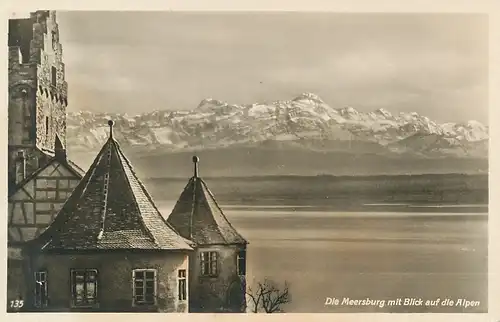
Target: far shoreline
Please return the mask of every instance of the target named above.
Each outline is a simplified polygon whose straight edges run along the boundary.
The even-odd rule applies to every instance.
[[[273,212],[292,213],[297,212],[338,213],[342,212],[347,213],[359,213],[363,214],[376,213],[391,213],[412,214],[421,213],[419,214],[449,215],[455,214],[462,216],[468,214],[472,215],[476,214],[479,216],[487,216],[489,212],[489,206],[486,204],[479,204],[475,205],[467,204],[456,204],[452,205],[448,204],[434,204],[430,203],[426,205],[408,204],[384,204],[334,205],[296,205],[285,203],[280,204],[276,202],[267,204],[257,203],[253,204],[248,202],[244,203],[235,201],[236,202],[223,202],[218,205],[229,215],[234,212],[253,212],[258,213]],[[157,203],[163,207],[173,208],[175,200],[164,200]]]

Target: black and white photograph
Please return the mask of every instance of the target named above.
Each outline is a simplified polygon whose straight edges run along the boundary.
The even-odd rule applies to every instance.
[[[8,166],[6,209],[7,218],[6,309],[7,313],[50,312],[262,313],[487,313],[493,302],[488,300],[489,176],[489,18],[485,13],[336,12],[131,10],[97,11],[34,9],[29,12],[11,12],[8,19]]]

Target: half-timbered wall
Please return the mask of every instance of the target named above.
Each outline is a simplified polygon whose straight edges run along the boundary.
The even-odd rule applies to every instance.
[[[9,243],[14,244],[20,242],[31,240],[40,234],[52,221],[57,213],[69,196],[79,182],[79,178],[76,176],[61,163],[54,161],[30,181],[29,181],[14,194],[9,200],[9,207],[8,211],[9,221]]]

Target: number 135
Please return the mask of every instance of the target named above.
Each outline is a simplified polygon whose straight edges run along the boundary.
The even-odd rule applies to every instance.
[[[11,308],[22,308],[24,304],[24,301],[22,300],[12,300],[10,303]]]

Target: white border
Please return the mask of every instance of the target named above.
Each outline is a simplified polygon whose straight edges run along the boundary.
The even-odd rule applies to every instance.
[[[138,314],[79,314],[64,313],[53,314],[49,313],[39,314],[10,314],[4,319],[10,321],[67,320],[77,321],[119,319],[123,321],[151,320],[164,321],[171,319],[178,321],[198,321],[215,320],[220,321],[249,320],[279,320],[338,321],[432,321],[436,320],[465,321],[484,321],[493,322],[500,321],[500,294],[499,275],[500,271],[498,245],[498,232],[500,228],[498,217],[500,190],[497,185],[500,162],[498,151],[499,127],[494,121],[500,121],[499,101],[500,85],[500,36],[500,1],[494,0],[413,0],[409,1],[385,0],[239,0],[186,0],[170,1],[144,0],[140,1],[122,0],[88,0],[84,1],[56,0],[39,1],[29,0],[4,0],[0,5],[2,9],[2,40],[5,45],[7,38],[8,18],[11,12],[28,12],[38,9],[73,10],[130,10],[143,11],[162,10],[185,11],[316,11],[349,12],[426,12],[485,13],[489,15],[490,27],[490,109],[489,113],[490,127],[490,205],[489,228],[489,314],[483,314],[342,314],[338,313],[312,314],[233,315],[199,314]],[[7,128],[7,48],[1,51],[3,91],[0,91],[4,103],[0,120],[5,139]],[[0,283],[0,304],[6,303],[6,283]],[[7,243],[7,220],[1,227],[0,234],[4,239],[3,246]],[[0,267],[0,276],[6,279],[6,260]],[[1,196],[7,196],[6,179],[0,187]],[[5,156],[2,160],[2,175],[7,179],[6,162]],[[0,251],[0,258],[6,258],[7,249],[2,247]],[[7,152],[7,139],[1,141],[3,150]],[[7,209],[6,198],[2,198],[3,206]]]

